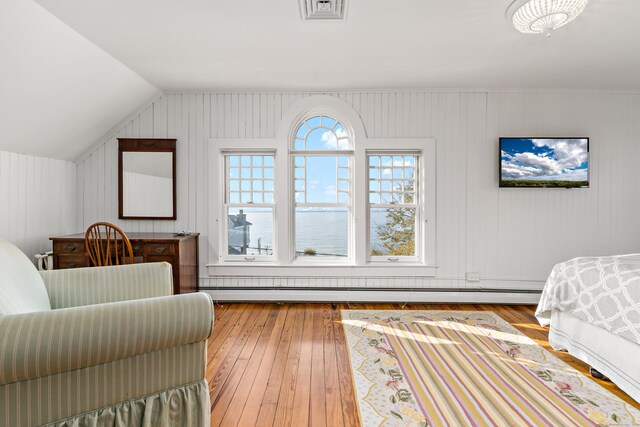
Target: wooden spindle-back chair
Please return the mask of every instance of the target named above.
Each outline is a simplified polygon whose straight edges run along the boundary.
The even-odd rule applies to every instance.
[[[93,266],[104,266],[125,264],[133,264],[134,260],[134,255],[131,243],[124,232],[118,227],[110,223],[104,222],[98,222],[90,226],[85,233],[85,246]]]

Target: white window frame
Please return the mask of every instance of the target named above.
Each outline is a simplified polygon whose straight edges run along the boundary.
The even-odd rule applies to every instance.
[[[388,270],[387,276],[397,272],[408,273],[413,270],[415,275],[434,276],[437,268],[436,257],[436,146],[434,138],[374,138],[356,143],[356,165],[362,165],[356,175],[355,201],[356,211],[356,220],[359,224],[356,233],[356,255],[360,264],[375,267],[385,266]],[[417,173],[418,191],[416,196],[420,202],[416,213],[417,218],[416,232],[421,234],[417,235],[416,247],[417,259],[407,259],[402,262],[370,256],[369,201],[369,190],[368,153],[412,153],[418,157]]]
[[[290,201],[290,213],[292,220],[290,224],[290,258],[292,263],[300,265],[338,265],[342,264],[349,265],[353,264],[354,255],[353,238],[354,231],[353,174],[354,167],[353,160],[354,155],[353,144],[353,138],[350,132],[338,118],[326,113],[308,114],[294,124],[292,132],[294,136],[300,127],[309,119],[316,116],[328,117],[336,121],[345,129],[349,143],[349,149],[321,150],[305,150],[295,149],[294,137],[290,140],[289,152],[290,183],[289,189]],[[326,259],[311,257],[298,257],[296,251],[296,245],[295,212],[297,207],[339,207],[347,209],[348,217],[348,234],[347,238],[348,254],[345,259]],[[348,203],[339,203],[339,188],[338,168],[336,164],[336,203],[319,203],[307,202],[306,185],[306,170],[305,174],[305,202],[296,202],[295,175],[295,157],[305,157],[305,170],[308,157],[335,157],[337,162],[337,157],[348,157],[349,182]]]
[[[221,150],[222,164],[222,196],[223,200],[222,207],[222,212],[220,224],[221,228],[221,260],[231,262],[254,261],[272,261],[276,259],[277,247],[275,239],[272,243],[272,255],[256,255],[246,254],[233,255],[228,253],[229,242],[228,237],[229,233],[228,224],[224,219],[228,218],[228,210],[231,208],[245,209],[258,208],[268,208],[272,209],[272,235],[275,235],[277,211],[275,192],[276,192],[275,173],[275,150],[270,151],[266,150],[259,151],[229,150]],[[246,202],[242,202],[242,198],[239,202],[231,202],[228,197],[230,191],[228,188],[229,180],[229,172],[230,166],[227,162],[228,156],[273,156],[274,160],[273,164],[274,176],[271,180],[274,182],[273,199],[272,203],[265,203],[263,198],[263,203]],[[261,193],[265,195],[264,185],[265,177],[260,178],[263,182],[263,187]],[[243,191],[241,187],[238,192],[241,198]],[[253,195],[254,191],[252,187],[248,192]],[[253,173],[252,171],[250,182],[253,184]],[[255,166],[251,165],[247,168],[253,170]],[[238,170],[241,171],[243,166],[238,165]],[[237,179],[241,183],[241,174]]]
[[[287,210],[278,208],[283,205],[282,192],[279,188],[279,182],[286,182],[286,164],[279,163],[279,156],[272,139],[249,139],[238,145],[238,139],[232,138],[228,139],[210,139],[209,162],[210,168],[209,179],[210,183],[209,212],[211,212],[209,226],[211,242],[215,242],[210,248],[209,265],[236,265],[250,263],[260,264],[277,262],[280,255],[279,244],[282,240],[278,237],[281,230],[277,217]],[[274,203],[268,207],[273,207],[273,228],[272,232],[273,240],[273,254],[261,256],[228,255],[227,219],[227,209],[229,205],[226,199],[226,166],[225,159],[226,155],[274,155]],[[263,207],[251,204],[250,207]]]
[[[303,99],[286,113],[274,138],[211,138],[209,148],[209,209],[211,213],[209,227],[209,273],[213,276],[273,277],[434,277],[437,271],[436,254],[436,140],[431,138],[367,138],[361,119],[349,105],[331,96],[318,95]],[[296,150],[292,150],[293,133],[304,119],[315,115],[326,115],[338,120],[351,136],[353,153],[350,178],[351,182],[352,229],[350,233],[352,257],[346,263],[328,259],[324,262],[296,260],[293,226],[295,204],[293,156]],[[275,200],[273,240],[274,256],[268,260],[260,259],[231,261],[220,255],[226,251],[222,220],[226,220],[223,203],[224,197],[224,151],[236,153],[275,153],[274,172]],[[420,234],[416,243],[417,261],[398,262],[369,257],[369,203],[368,184],[369,178],[367,153],[389,153],[394,151],[410,152],[419,156],[418,176],[419,224],[415,224]],[[320,155],[334,155],[330,150],[321,150]],[[349,150],[335,150],[337,155],[342,155]]]
[[[421,260],[422,241],[423,237],[421,216],[422,218],[422,204],[421,189],[423,185],[422,178],[420,174],[422,159],[421,151],[399,150],[384,150],[382,151],[370,150],[366,152],[367,166],[367,217],[368,231],[367,235],[368,241],[368,253],[370,262],[384,263],[388,262],[409,263],[419,264]],[[393,156],[411,156],[415,157],[414,170],[414,203],[380,203],[371,203],[370,198],[371,189],[369,188],[371,180],[370,173],[371,167],[369,161],[369,156],[390,156],[393,162]],[[399,208],[406,208],[415,209],[415,224],[414,229],[415,249],[415,255],[411,256],[385,255],[371,255],[371,209],[376,209],[378,208],[384,209]],[[382,169],[384,165],[380,165],[377,169]],[[393,169],[393,163],[389,168]],[[381,195],[383,191],[377,191]],[[377,179],[379,180],[382,185],[382,179]]]

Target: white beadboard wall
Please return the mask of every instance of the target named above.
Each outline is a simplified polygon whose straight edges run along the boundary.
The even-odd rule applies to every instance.
[[[5,239],[17,245],[34,262],[33,254],[51,250],[51,243],[48,237],[75,232],[77,227],[76,216],[76,166],[73,162],[10,152],[0,151],[0,239]]]
[[[281,118],[290,106],[311,93],[275,92],[251,93],[166,93],[143,110],[108,140],[79,160],[77,167],[77,206],[78,232],[96,220],[107,220],[118,224],[127,231],[150,231],[165,232],[189,230],[201,232],[200,267],[201,286],[216,288],[259,287],[440,288],[496,288],[529,290],[541,288],[554,263],[578,256],[640,252],[640,223],[637,219],[640,199],[640,95],[627,93],[490,92],[470,91],[392,91],[323,93],[344,100],[360,114],[369,137],[434,137],[437,141],[437,276],[433,278],[255,278],[207,277],[210,247],[208,224],[208,139],[212,137],[239,138],[274,137]],[[178,208],[177,221],[120,221],[117,217],[117,137],[144,137],[177,138]],[[499,136],[589,136],[591,153],[591,189],[498,189],[498,140]],[[478,272],[481,282],[466,282],[465,272]]]

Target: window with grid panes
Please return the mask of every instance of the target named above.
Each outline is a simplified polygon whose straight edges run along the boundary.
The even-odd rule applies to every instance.
[[[435,178],[436,174],[435,155],[436,141],[432,138],[369,138],[357,113],[344,103],[325,96],[312,96],[297,103],[286,115],[275,137],[246,139],[212,138],[210,151],[213,163],[220,166],[212,181],[215,200],[224,200],[212,221],[214,239],[219,243],[218,259],[209,266],[213,274],[246,275],[250,264],[254,274],[277,277],[353,275],[372,276],[434,276],[437,268],[435,253]]]
[[[225,171],[225,198],[226,230],[225,234],[227,251],[226,255],[228,259],[250,260],[273,259],[275,253],[273,236],[275,212],[274,165],[275,154],[263,154],[236,153],[224,155]]]
[[[419,214],[418,185],[418,155],[409,153],[377,153],[368,155],[368,170],[369,251],[371,261],[417,261],[419,244],[418,238],[420,222],[418,218]]]
[[[340,122],[330,116],[316,115],[303,121],[296,130],[290,154],[293,172],[293,197],[295,258],[312,261],[331,260],[348,260],[352,258],[351,231],[353,226],[352,197],[352,175],[353,151],[350,137]]]

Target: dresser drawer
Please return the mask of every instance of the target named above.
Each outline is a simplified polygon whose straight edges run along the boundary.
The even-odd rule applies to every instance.
[[[65,269],[74,268],[89,267],[89,261],[88,257],[83,254],[71,254],[67,255],[54,255],[54,269]]]
[[[53,249],[54,253],[69,254],[81,254],[85,252],[85,245],[84,241],[61,241],[53,243]]]
[[[134,256],[138,256],[143,254],[144,243],[137,241],[130,241],[134,255]]]
[[[175,255],[175,245],[170,243],[162,244],[164,243],[146,243],[144,246],[144,255]]]

